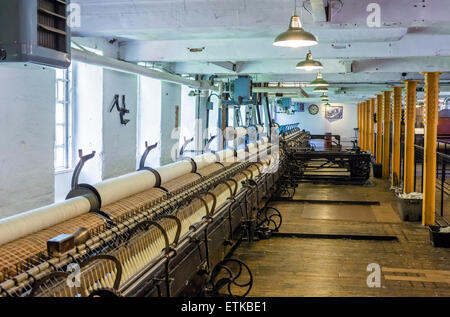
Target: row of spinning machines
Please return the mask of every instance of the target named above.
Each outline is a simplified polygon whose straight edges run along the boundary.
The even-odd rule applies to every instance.
[[[267,137],[261,137],[255,142],[237,150],[231,149],[207,153],[190,158],[185,157],[174,163],[154,169],[145,165],[146,156],[153,146],[147,146],[138,171],[91,185],[77,183],[82,167],[95,153],[83,156],[80,152],[80,159],[72,180],[72,189],[64,201],[0,220],[0,296],[24,297],[151,296],[214,296],[221,295],[246,296],[254,283],[250,269],[242,262],[232,258],[232,251],[243,241],[253,242],[269,236],[281,226],[281,213],[267,205],[271,197],[280,191],[280,178],[286,171],[285,149],[271,143]],[[300,131],[296,129],[282,134],[286,141],[301,137]]]

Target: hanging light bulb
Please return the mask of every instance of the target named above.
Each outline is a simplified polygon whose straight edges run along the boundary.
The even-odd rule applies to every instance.
[[[320,62],[313,59],[311,51],[309,50],[304,61],[299,62],[296,66],[297,69],[305,70],[307,71],[318,70],[323,69],[323,65]]]
[[[329,100],[327,96],[323,97],[322,98],[323,103],[324,102],[328,102]]]
[[[322,93],[328,92],[328,88],[327,87],[319,86],[318,88],[317,86],[314,90],[314,92],[320,93],[318,92],[324,92]]]
[[[321,72],[318,72],[316,79],[311,82],[310,85],[311,86],[329,86],[329,83],[323,79]]]
[[[317,40],[314,35],[310,33],[303,30],[300,19],[296,13],[296,0],[295,1],[294,15],[291,17],[290,24],[288,30],[284,32],[277,36],[273,43],[274,46],[285,47],[297,48],[301,47],[312,46],[318,44]]]

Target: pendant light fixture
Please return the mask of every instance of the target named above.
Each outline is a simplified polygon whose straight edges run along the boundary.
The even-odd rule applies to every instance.
[[[329,101],[328,96],[324,95],[326,96],[321,96],[321,100],[324,102],[328,102]]]
[[[313,59],[311,51],[309,50],[304,61],[299,62],[296,66],[297,69],[305,70],[307,71],[318,70],[323,69],[323,65],[320,62]]]
[[[295,48],[311,46],[318,44],[317,40],[314,35],[310,33],[303,30],[301,22],[299,18],[296,13],[297,1],[295,0],[294,14],[291,18],[290,23],[288,30],[284,32],[277,36],[273,43],[274,46]]]
[[[329,83],[323,79],[321,72],[320,71],[317,75],[316,79],[311,82],[310,85],[311,86],[329,86]]]
[[[317,93],[324,92],[322,93],[328,92],[328,88],[327,87],[319,86],[320,87],[316,87],[314,90],[315,93]]]

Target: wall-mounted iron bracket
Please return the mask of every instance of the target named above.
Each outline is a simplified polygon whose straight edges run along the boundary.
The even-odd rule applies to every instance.
[[[211,136],[207,142],[206,144],[203,152],[205,153],[209,151],[213,153],[215,152],[209,149],[209,148],[212,142],[217,136],[218,135],[213,135],[215,136]]]
[[[78,151],[80,160],[76,166],[73,173],[71,183],[71,189],[67,196],[66,195],[66,200],[72,198],[82,196],[88,199],[90,203],[91,207],[91,212],[95,212],[99,213],[101,206],[101,197],[97,190],[92,186],[88,184],[79,184],[79,177],[83,167],[86,162],[94,157],[96,152],[94,151],[87,155],[83,155],[83,152],[80,148]]]
[[[193,136],[191,139],[184,138],[184,143],[179,152],[179,156],[182,157],[188,144],[192,142],[193,142],[194,138]]]

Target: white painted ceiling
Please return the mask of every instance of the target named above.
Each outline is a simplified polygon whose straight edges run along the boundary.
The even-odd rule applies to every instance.
[[[255,82],[293,82],[306,83],[314,79],[315,74],[295,70],[296,63],[305,58],[307,48],[294,49],[275,47],[271,44],[276,35],[286,30],[294,8],[294,0],[71,0],[81,5],[81,27],[72,30],[74,36],[93,37],[104,37],[108,39],[118,39],[120,44],[120,58],[132,62],[152,62],[167,63],[174,72],[182,74],[217,74],[228,75],[251,74]],[[337,100],[345,90],[345,97],[357,100],[371,96],[404,79],[424,79],[420,72],[429,71],[441,71],[442,86],[450,80],[450,57],[450,0],[297,0],[297,13],[301,18],[303,27],[318,37],[319,45],[310,47],[314,57],[324,64],[324,78],[333,85]],[[375,1],[381,7],[381,27],[371,27],[367,26],[367,5]],[[202,52],[192,53],[188,48],[204,48]],[[441,89],[441,95],[447,94],[446,89]]]

